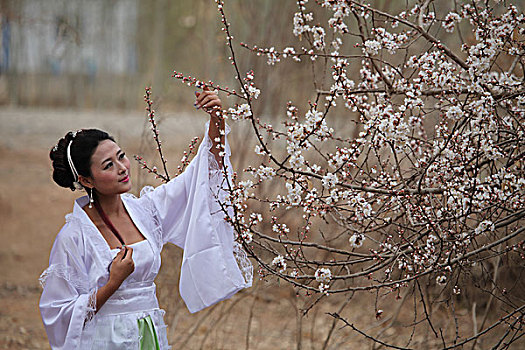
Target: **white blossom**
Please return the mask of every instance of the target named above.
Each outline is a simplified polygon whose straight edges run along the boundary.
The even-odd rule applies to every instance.
[[[245,103],[240,105],[235,108],[229,108],[227,113],[231,116],[232,120],[246,119],[247,118],[251,117],[252,115],[249,105]]]
[[[329,287],[330,287],[329,284],[320,283],[319,285],[319,289],[320,293],[322,293],[328,295]]]
[[[463,115],[463,111],[462,110],[459,106],[455,105],[449,108],[446,113],[447,118],[451,119],[452,120],[456,120],[460,119]]]
[[[274,47],[271,47],[266,54],[267,56],[267,62],[269,65],[273,65],[278,62],[280,61],[279,55],[276,52]],[[255,98],[257,98],[256,96]]]
[[[491,232],[495,230],[495,226],[492,221],[488,220],[484,220],[479,224],[475,230],[475,234],[478,235],[482,233],[484,233],[488,231],[492,231]]]
[[[378,54],[380,49],[381,49],[381,44],[379,41],[375,40],[367,40],[364,44],[364,52],[370,55],[376,55]]]
[[[318,268],[315,273],[315,277],[317,282],[323,283],[325,284],[329,283],[332,277],[332,273],[331,273],[330,269],[326,268]]]
[[[454,12],[449,12],[442,23],[443,26],[447,32],[452,33],[454,30],[456,23],[460,21],[462,19],[461,18],[458,14]]]
[[[325,47],[325,29],[319,26],[317,26],[313,28],[312,29],[314,40],[313,44],[316,49],[321,50]]]
[[[259,145],[255,145],[254,152],[259,155],[264,155],[266,154],[264,150],[264,148]]]
[[[279,269],[279,272],[282,273],[286,271],[287,265],[285,261],[283,256],[279,255],[273,259],[271,265],[277,267],[275,268]]]
[[[253,84],[249,84],[251,85],[245,85],[246,90],[247,89],[249,96],[255,99],[257,99],[260,93],[260,90],[256,88]]]
[[[447,277],[443,275],[441,275],[436,277],[436,282],[440,285],[445,285],[447,280]]]
[[[322,182],[322,183],[324,187],[329,189],[333,187],[337,184],[338,180],[337,175],[333,173],[328,173],[323,177]]]
[[[303,192],[303,191],[300,185],[296,182],[294,183],[286,183],[285,185],[288,192],[287,198],[289,202],[293,205],[298,205],[301,201],[301,196]]]
[[[257,170],[257,175],[263,180],[267,180],[271,179],[275,176],[276,172],[274,168],[270,167],[263,166],[261,165]]]
[[[361,247],[362,246],[365,239],[365,236],[364,236],[360,234],[354,234],[349,238],[349,242],[352,247],[357,248]]]

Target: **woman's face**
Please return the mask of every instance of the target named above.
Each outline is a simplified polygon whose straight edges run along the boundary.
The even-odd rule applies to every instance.
[[[104,195],[120,194],[127,192],[131,189],[130,171],[130,162],[124,153],[116,143],[110,140],[105,140],[100,142],[91,158],[91,175],[90,179],[91,184],[99,194]]]

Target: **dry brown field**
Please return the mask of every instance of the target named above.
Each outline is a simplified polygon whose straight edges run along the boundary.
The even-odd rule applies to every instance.
[[[51,179],[51,170],[48,155],[49,149],[69,130],[90,127],[96,127],[107,130],[114,135],[122,148],[130,154],[138,153],[144,146],[145,115],[139,112],[58,110],[46,109],[2,108],[0,114],[0,211],[1,232],[0,257],[0,349],[49,349],[39,312],[38,302],[41,290],[38,281],[39,274],[46,268],[50,250],[56,234],[64,222],[64,215],[71,211],[73,200],[82,194],[58,187]],[[315,300],[316,296],[296,296],[292,288],[275,280],[261,281],[255,276],[254,287],[237,294],[234,298],[193,315],[186,310],[178,294],[178,275],[181,253],[177,247],[167,247],[163,253],[163,266],[157,281],[160,304],[167,312],[165,319],[169,327],[169,339],[175,349],[322,349],[326,338],[333,326],[333,320],[326,312],[336,312],[343,296],[330,296],[304,316],[300,318],[302,308]],[[400,313],[397,318],[386,327],[388,318],[376,320],[373,314],[374,295],[355,296],[343,314],[367,331],[377,334],[384,328],[382,338],[394,343],[401,342],[411,336],[410,329],[401,326],[411,323],[410,311]],[[170,169],[175,169],[183,150],[193,136],[201,135],[206,116],[183,113],[167,113],[161,123],[162,138],[164,142]],[[337,323],[326,349],[373,349],[372,344],[363,337]],[[415,348],[439,348],[439,342],[427,330],[413,335],[411,346]],[[159,184],[139,170],[135,162],[131,174],[135,181],[135,194],[145,182]],[[471,324],[469,311],[458,306],[460,330],[467,330]],[[386,314],[397,307],[391,296],[381,301]],[[438,324],[448,332],[455,332],[454,325]],[[232,149],[243,140],[237,137]],[[437,311],[447,315],[447,309]],[[238,127],[233,125],[233,135]]]

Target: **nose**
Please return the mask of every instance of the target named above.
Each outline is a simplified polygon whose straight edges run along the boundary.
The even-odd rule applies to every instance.
[[[119,173],[121,174],[126,172],[127,171],[127,167],[122,163],[124,162],[118,162],[119,168]]]

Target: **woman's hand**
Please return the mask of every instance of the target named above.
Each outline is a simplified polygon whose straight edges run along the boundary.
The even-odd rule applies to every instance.
[[[132,258],[133,250],[131,247],[123,247],[117,254],[110,265],[110,276],[108,282],[103,286],[97,290],[96,297],[96,313],[98,311],[120,286],[125,279],[134,271],[134,262]]]
[[[210,114],[210,120],[208,134],[212,142],[212,146],[210,151],[214,156],[219,166],[222,167],[223,163],[224,143],[225,142],[224,137],[225,122],[221,115],[222,103],[218,96],[216,91],[210,91],[208,87],[204,87],[202,92],[195,92],[196,98],[195,105],[197,109],[201,108]]]
[[[110,269],[110,273],[109,282],[113,283],[117,286],[120,286],[125,279],[134,271],[134,262],[132,258],[133,252],[133,248],[125,246],[120,251],[115,257],[112,262]]]
[[[217,116],[214,112],[222,110],[222,102],[218,96],[216,91],[210,91],[208,87],[205,86],[202,92],[195,92],[196,97],[195,106],[198,109],[202,108],[205,112],[209,113],[211,118],[216,118]]]

